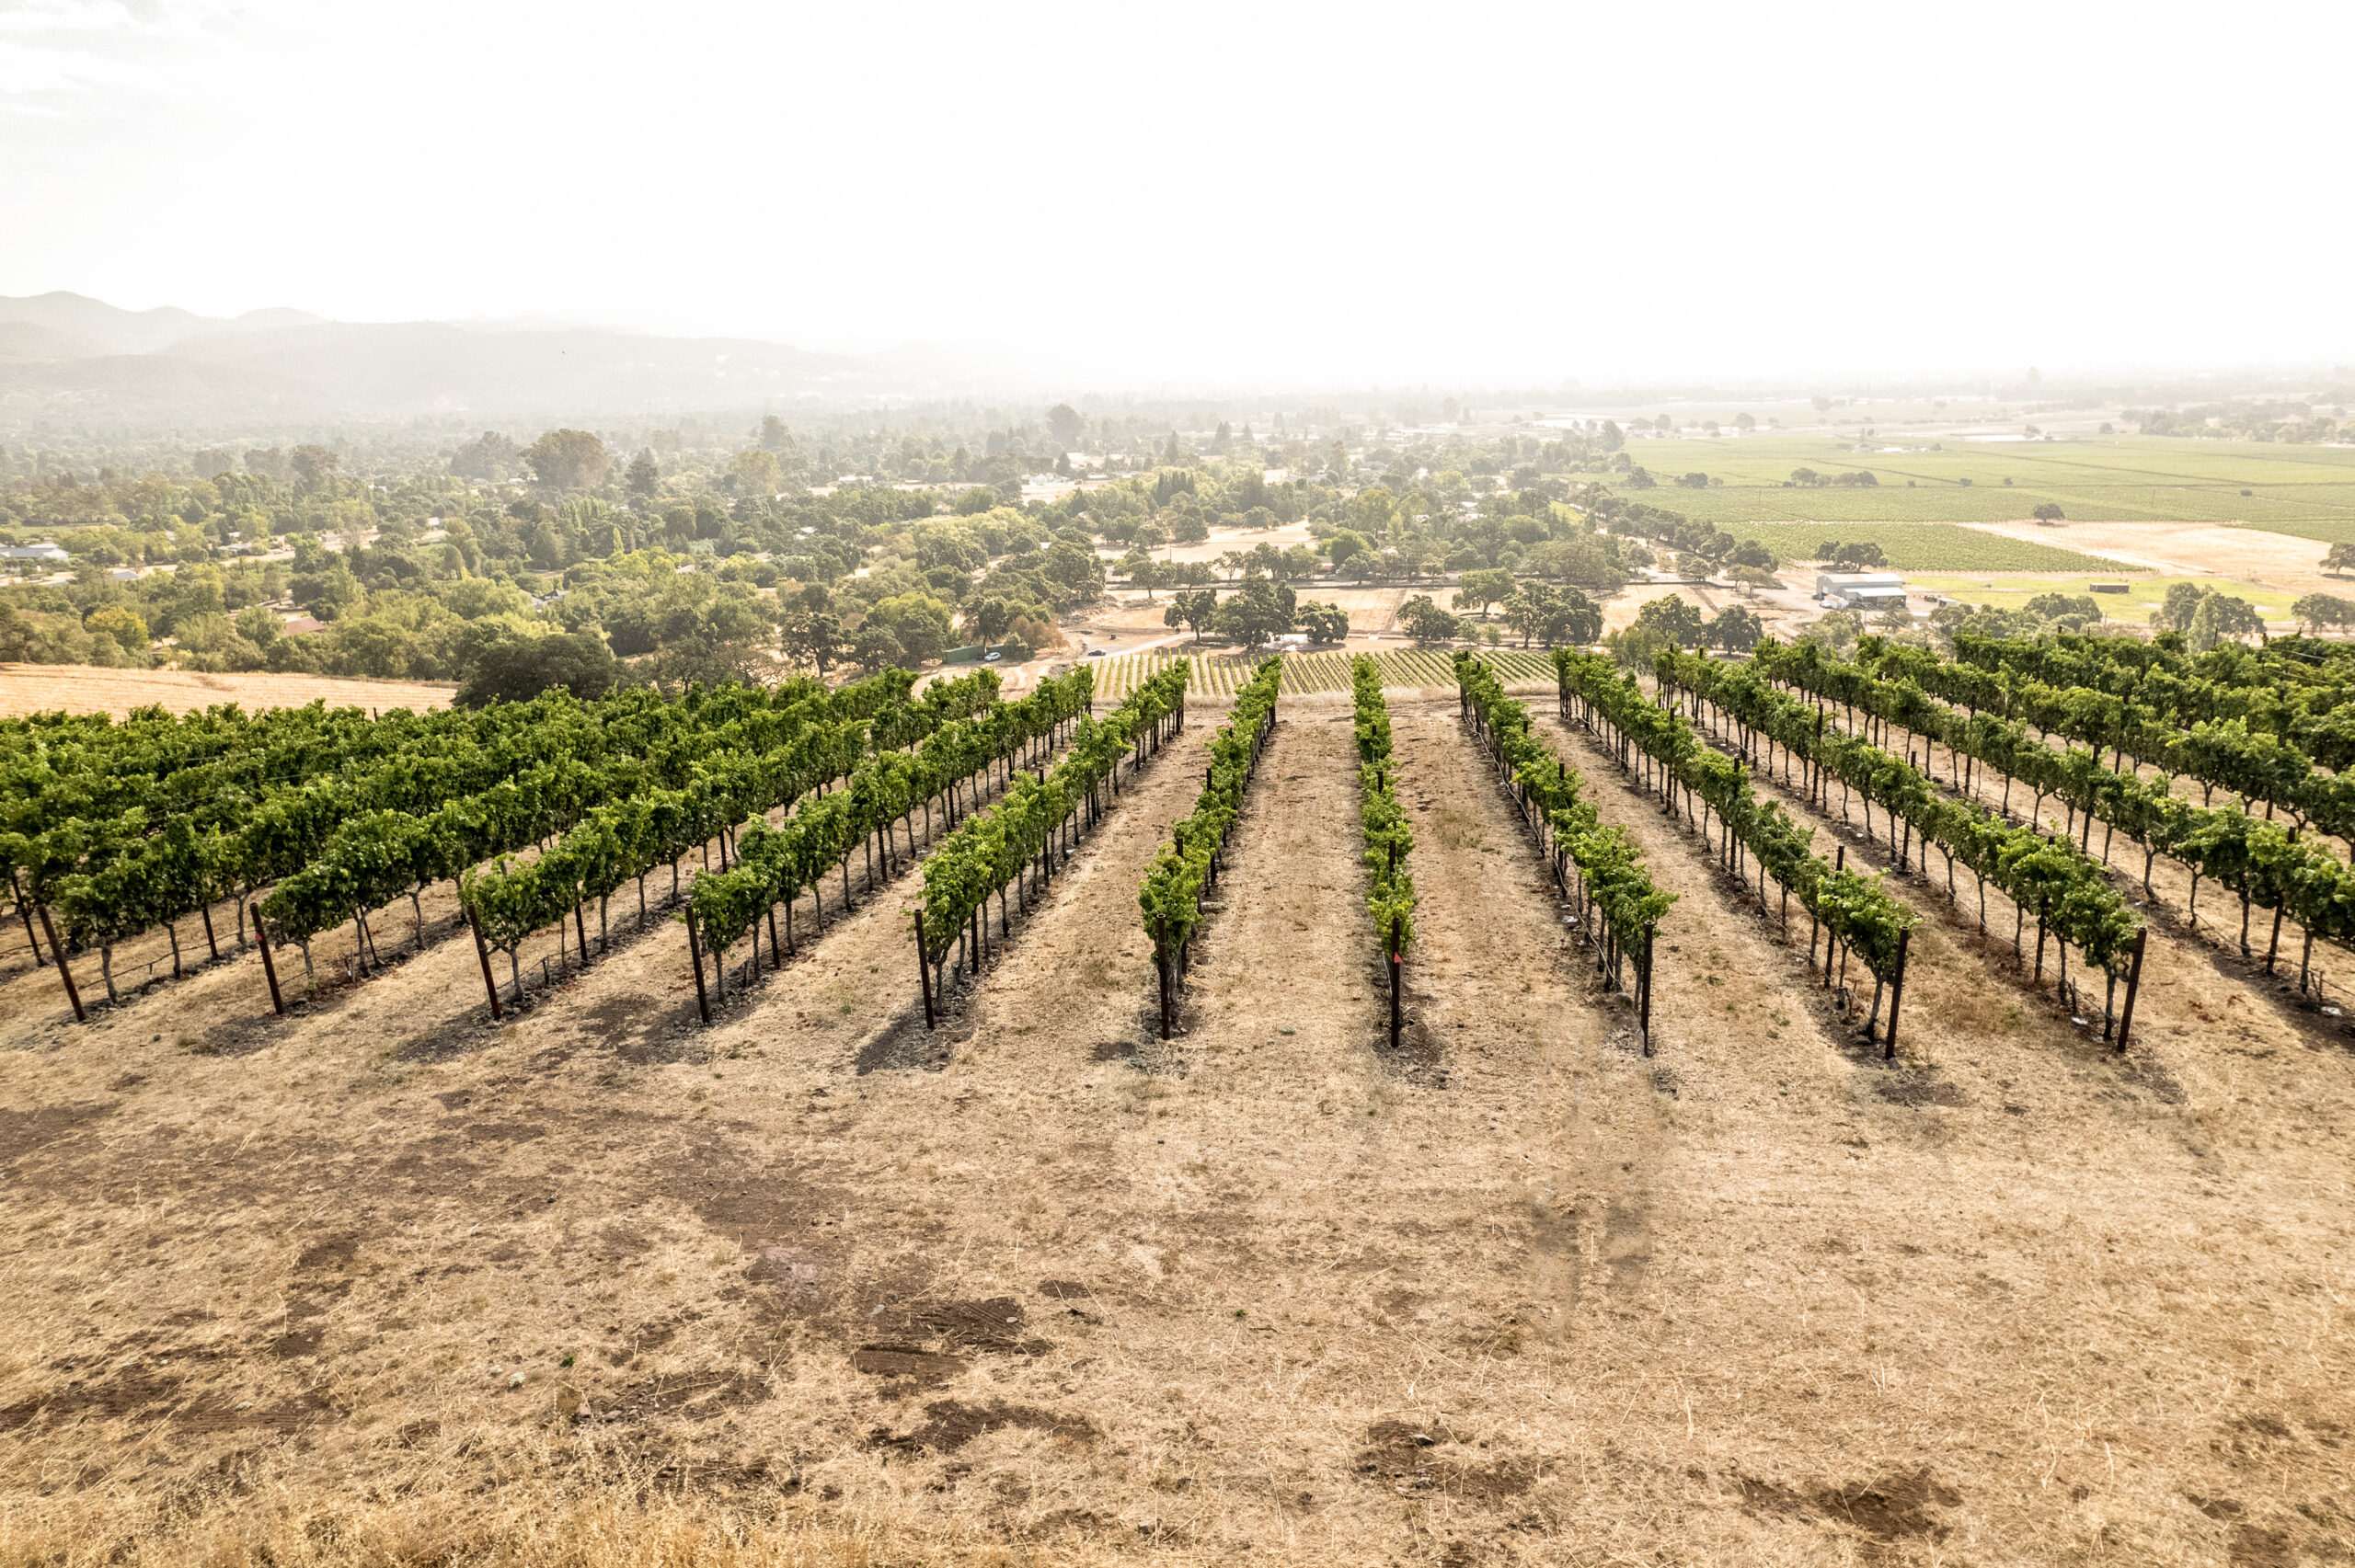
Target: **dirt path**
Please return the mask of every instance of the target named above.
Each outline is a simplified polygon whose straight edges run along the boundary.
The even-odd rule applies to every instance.
[[[1654,963],[1655,1050],[1680,1084],[1680,1093],[1744,1097],[1762,1076],[1798,1073],[1827,1079],[1845,1078],[1867,1063],[1870,1054],[1854,1028],[1834,1024],[1821,986],[1809,971],[1803,944],[1784,942],[1778,923],[1759,912],[1754,898],[1717,869],[1708,844],[1663,812],[1586,732],[1559,722],[1544,703],[1532,702],[1538,734],[1585,780],[1586,795],[1607,825],[1622,829],[1637,843],[1655,884],[1679,899],[1663,923]]]
[[[1386,998],[1378,938],[1362,906],[1366,890],[1358,814],[1357,760],[1350,712],[1288,705],[1232,839],[1214,906],[1196,939],[1192,970],[1183,992],[1179,1036],[1165,1050],[1148,1045],[1143,1056],[1155,1066],[1189,1073],[1212,1071],[1299,1086],[1355,1081],[1386,1050]]]
[[[1662,1094],[1674,1083],[1639,1058],[1627,999],[1602,991],[1589,951],[1569,935],[1556,889],[1488,763],[1449,702],[1393,710],[1398,793],[1414,831],[1419,936],[1411,956],[1416,1018],[1427,1032],[1451,1082],[1465,1093],[1511,1105],[1489,1118],[1543,1151],[1522,1174],[1529,1225],[1523,1264],[1548,1298],[1547,1319],[1564,1333],[1579,1310],[1598,1311],[1612,1285],[1627,1281],[1625,1262],[1647,1250],[1660,1171],[1673,1140]]]

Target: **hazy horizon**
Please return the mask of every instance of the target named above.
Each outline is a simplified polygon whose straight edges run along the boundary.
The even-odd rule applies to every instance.
[[[0,0],[0,193],[23,223],[0,258],[0,295],[68,290],[134,310],[171,304],[211,315],[286,305],[346,321],[520,320],[769,340],[822,351],[977,345],[1081,384],[1543,384],[1792,378],[2326,366],[2355,357],[2355,322],[2315,310],[2304,275],[2339,248],[2328,76],[2355,37],[2344,7],[2237,17],[2231,29],[2011,6],[1900,18],[1873,6],[1537,18],[1506,8],[1451,12],[1443,31],[1345,11],[1199,6],[1170,21],[1031,6],[1012,20],[939,11],[890,17],[588,5],[564,16],[411,6],[393,20],[260,0]]]

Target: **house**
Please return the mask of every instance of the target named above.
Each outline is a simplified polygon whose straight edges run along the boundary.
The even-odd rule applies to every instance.
[[[69,554],[64,548],[51,541],[41,541],[31,544],[0,547],[0,560],[63,564],[69,560]]]
[[[1817,576],[1814,598],[1830,609],[1876,610],[1905,607],[1907,594],[1902,577],[1893,573],[1821,573]]]

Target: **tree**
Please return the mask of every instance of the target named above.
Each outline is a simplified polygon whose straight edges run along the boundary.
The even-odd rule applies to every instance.
[[[890,635],[907,660],[922,661],[937,658],[947,647],[953,625],[951,607],[938,599],[924,593],[904,593],[884,598],[874,606],[861,629],[877,628]]]
[[[1828,563],[1837,569],[1858,570],[1887,567],[1889,562],[1883,547],[1876,542],[1857,541],[1832,546],[1828,553]]]
[[[1348,613],[1336,604],[1312,601],[1300,604],[1298,614],[1299,626],[1314,644],[1335,645],[1345,641],[1350,630]]]
[[[1660,654],[1672,647],[1669,640],[1655,630],[1637,625],[1631,625],[1610,635],[1605,640],[1606,649],[1614,662],[1625,669],[1640,675],[1650,673]]]
[[[463,706],[479,706],[494,701],[526,701],[545,691],[560,687],[587,701],[608,693],[618,681],[620,666],[602,637],[591,632],[552,634],[536,637],[513,634],[485,646],[455,700]]]
[[[1490,605],[1507,599],[1513,593],[1513,574],[1507,568],[1485,568],[1466,571],[1460,577],[1455,601],[1459,609],[1469,606],[1485,617]]]
[[[2098,623],[2102,618],[2099,603],[2091,595],[2072,595],[2051,592],[2034,596],[2024,605],[2025,612],[2040,620],[2064,624],[2064,629],[2074,629]]]
[[[1459,635],[1459,623],[1455,616],[1439,607],[1430,595],[1419,594],[1407,599],[1399,610],[1399,624],[1411,637],[1419,642],[1452,640]]]
[[[1069,403],[1059,403],[1048,410],[1046,417],[1051,435],[1059,448],[1066,451],[1076,445],[1084,431],[1085,422],[1082,416]]]
[[[2315,631],[2355,624],[2355,601],[2326,594],[2315,593],[2300,597],[2292,605],[2292,612],[2304,629]]]
[[[852,660],[870,673],[907,664],[909,657],[887,628],[870,621],[860,627],[852,639],[849,651]]]
[[[288,457],[298,488],[306,493],[316,491],[330,483],[334,477],[338,464],[337,456],[326,447],[315,444],[296,445]]]
[[[1371,558],[1372,545],[1366,536],[1353,530],[1344,530],[1336,532],[1325,542],[1325,551],[1336,573],[1340,574],[1349,563]]]
[[[840,618],[829,607],[822,586],[805,590],[800,601],[788,606],[779,619],[781,646],[789,658],[810,664],[821,677],[851,652]],[[819,596],[814,601],[809,596],[813,593]]]
[[[1698,607],[1679,594],[1647,601],[1639,611],[1635,624],[1638,628],[1657,635],[1673,646],[1689,647],[1700,645],[1706,624]]]
[[[1013,611],[1004,599],[992,596],[978,600],[968,608],[965,613],[966,628],[985,647],[996,642],[1006,634],[1014,620]]]
[[[151,639],[147,624],[136,610],[126,604],[112,604],[92,611],[85,622],[85,628],[94,635],[110,638],[127,654],[145,655]]]
[[[2192,622],[2204,596],[2204,590],[2193,582],[2175,582],[2168,586],[2162,605],[2153,614],[2150,624],[2154,631],[2188,634]]]
[[[1246,579],[1240,589],[1219,605],[1212,623],[1220,634],[1244,645],[1247,650],[1273,641],[1292,629],[1295,616],[1295,593],[1291,587],[1262,576]]]
[[[1535,637],[1550,647],[1567,629],[1564,624],[1569,617],[1566,595],[1575,595],[1580,602],[1591,603],[1575,589],[1560,590],[1545,583],[1534,581],[1522,584],[1507,601],[1504,615],[1508,625],[1521,635],[1523,648]],[[1568,640],[1587,640],[1574,637]]]
[[[611,456],[602,441],[593,433],[569,428],[546,432],[524,450],[523,457],[538,483],[548,489],[561,490],[593,488],[603,483],[611,466]]]
[[[2355,543],[2343,542],[2330,544],[2321,563],[2325,573],[2335,576],[2344,576],[2355,564]]]
[[[1204,630],[1210,625],[1218,607],[1218,596],[1215,589],[1206,588],[1176,593],[1164,612],[1165,624],[1173,627],[1183,625],[1191,630],[1195,641],[1199,642]]]
[[[1593,644],[1602,635],[1603,617],[1601,606],[1586,593],[1575,588],[1567,588],[1560,590],[1556,599],[1557,612],[1546,640],[1550,644],[1558,641],[1582,647]]]
[[[2211,591],[2203,597],[2194,613],[2186,636],[2194,652],[2205,652],[2222,641],[2255,634],[2262,640],[2266,633],[2261,617],[2246,600]]]
[[[632,460],[626,472],[625,487],[630,495],[640,499],[650,499],[658,493],[660,486],[660,471],[650,449],[642,448]]]
[[[2037,521],[2047,524],[2065,521],[2065,515],[2062,508],[2056,503],[2048,501],[2039,504],[2032,509],[2031,516]]]
[[[1745,652],[1755,647],[1763,635],[1763,624],[1755,612],[1739,606],[1729,606],[1718,612],[1703,629],[1706,645],[1731,652]]]
[[[462,444],[450,459],[449,469],[454,475],[489,482],[503,481],[511,475],[521,460],[521,452],[510,438],[498,431],[486,431],[473,441]]]
[[[1854,612],[1843,610],[1826,613],[1799,634],[1799,640],[1820,644],[1834,655],[1843,655],[1855,644],[1863,633],[1863,620]]]
[[[782,469],[775,453],[765,448],[754,447],[739,452],[731,461],[729,476],[732,487],[739,496],[760,498],[774,496],[782,485]]]

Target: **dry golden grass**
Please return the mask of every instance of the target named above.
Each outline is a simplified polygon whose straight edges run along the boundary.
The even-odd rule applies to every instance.
[[[247,965],[224,964],[74,1030],[53,1003],[12,1013],[0,1076],[0,1562],[329,1565],[1032,1562],[1759,1564],[2331,1562],[2354,1551],[2350,1054],[2158,944],[2137,1058],[2119,1065],[1941,926],[1908,992],[1908,1062],[1891,1072],[1833,1026],[1798,958],[1716,880],[1703,851],[1616,782],[1599,750],[1549,731],[1681,899],[1663,940],[1656,1059],[1634,1053],[1624,1001],[1597,995],[1512,817],[1456,729],[1453,704],[1398,704],[1399,774],[1422,892],[1404,1060],[1377,1051],[1383,997],[1362,903],[1346,707],[1288,706],[1198,954],[1178,1040],[1154,1042],[1136,875],[1200,782],[1202,720],[1134,786],[942,1035],[923,1034],[900,889],[872,899],[707,1031],[696,1028],[676,928],[650,932],[504,1027],[483,1022],[472,948],[454,940],[279,1025]]]
[[[402,707],[428,710],[450,706],[456,687],[429,682],[336,678],[260,672],[215,674],[177,670],[133,670],[80,666],[0,663],[0,717],[21,716],[39,712],[104,713],[119,717],[143,706],[158,705],[176,714],[236,702],[251,710],[299,705],[320,700],[334,705],[381,709]]]

